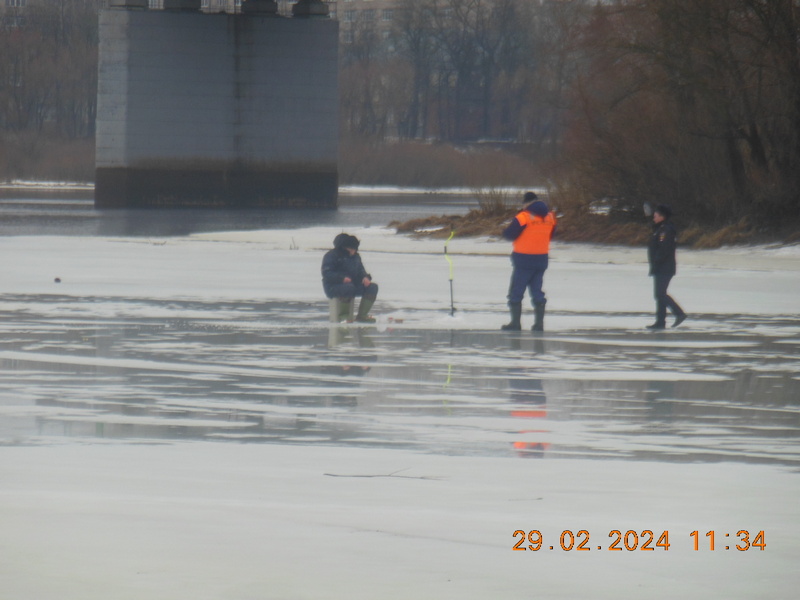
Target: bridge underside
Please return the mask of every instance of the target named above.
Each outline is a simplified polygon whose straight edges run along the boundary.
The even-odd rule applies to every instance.
[[[309,169],[305,171],[286,169],[273,170],[239,167],[172,168],[167,166],[148,168],[100,168],[96,169],[95,204],[97,208],[215,207],[237,208],[280,208],[284,207],[305,208],[335,208],[337,204],[338,177],[335,169]]]
[[[95,204],[99,208],[154,207],[283,207],[336,208],[338,186],[338,23],[328,18],[284,18],[254,14],[212,14],[112,8],[101,11]]]

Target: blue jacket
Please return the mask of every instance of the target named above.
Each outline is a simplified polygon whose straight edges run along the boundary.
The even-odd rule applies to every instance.
[[[327,297],[332,297],[330,290],[332,286],[343,283],[345,277],[349,277],[356,286],[360,285],[364,277],[371,279],[371,275],[367,272],[358,253],[351,255],[346,248],[340,247],[331,250],[326,253],[323,258],[321,269],[323,288]]]

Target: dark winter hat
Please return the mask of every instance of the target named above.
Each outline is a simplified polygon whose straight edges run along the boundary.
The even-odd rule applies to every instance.
[[[533,214],[541,217],[545,217],[549,213],[549,209],[547,205],[544,201],[538,200],[528,206],[527,210]]]
[[[654,212],[661,214],[665,219],[669,219],[672,215],[672,210],[668,205],[664,204],[660,204],[656,207]]]
[[[523,200],[524,204],[528,204],[537,200],[538,198],[537,194],[535,192],[529,191],[524,194]]]
[[[333,243],[334,248],[338,249],[343,248],[345,243],[350,236],[345,233],[340,233],[334,238]]]
[[[351,235],[347,235],[347,239],[343,242],[342,246],[345,248],[349,248],[351,249],[358,250],[360,242],[356,237]]]

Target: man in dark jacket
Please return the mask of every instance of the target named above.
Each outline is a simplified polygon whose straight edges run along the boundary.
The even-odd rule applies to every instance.
[[[359,322],[375,323],[375,319],[368,314],[377,297],[378,287],[372,280],[371,276],[365,269],[358,251],[360,243],[356,237],[342,232],[334,238],[334,248],[326,253],[323,259],[321,268],[323,289],[328,298],[338,298],[343,302],[353,302],[356,296],[362,297],[355,320]]]
[[[676,273],[676,258],[677,232],[670,219],[672,213],[670,208],[665,205],[658,205],[653,214],[653,232],[649,240],[648,255],[650,269],[649,273],[654,279],[654,294],[656,302],[656,321],[647,328],[654,329],[664,329],[666,325],[666,315],[668,307],[676,317],[672,327],[677,327],[687,318],[686,314],[667,292],[670,281]]]

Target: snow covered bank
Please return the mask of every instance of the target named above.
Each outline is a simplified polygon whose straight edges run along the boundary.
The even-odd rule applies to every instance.
[[[692,316],[680,329],[653,335],[642,328],[652,320],[653,300],[643,250],[556,244],[545,285],[551,303],[545,336],[500,333],[510,268],[507,243],[481,239],[452,241],[456,314],[450,317],[448,270],[440,241],[417,241],[381,228],[347,229],[361,238],[364,261],[381,286],[376,328],[330,326],[320,283],[320,260],[340,228],[322,227],[295,230],[205,234],[179,238],[0,237],[0,450],[0,598],[12,600],[89,600],[157,598],[186,600],[435,598],[441,600],[619,598],[794,599],[800,555],[800,480],[797,469],[800,265],[797,247],[681,252],[673,291]]]
[[[15,257],[3,266],[3,293],[136,298],[183,298],[296,301],[309,303],[323,301],[319,271],[321,257],[341,228],[314,227],[303,229],[199,234],[183,238],[107,238],[17,237],[0,238],[3,255]],[[679,272],[670,289],[691,314],[797,315],[800,292],[800,246],[679,251]],[[607,327],[604,317],[648,313],[654,308],[644,249],[554,243],[545,284],[551,314],[550,329],[560,330],[577,326],[572,318],[590,315],[595,327]],[[449,308],[449,274],[441,240],[415,240],[378,227],[348,229],[362,240],[362,257],[382,290],[375,312],[386,317],[406,318],[409,311],[435,311],[418,319],[420,326]],[[505,297],[510,271],[508,243],[483,238],[451,241],[448,249],[454,260],[454,300],[460,312],[435,327],[495,329],[505,313]]]

